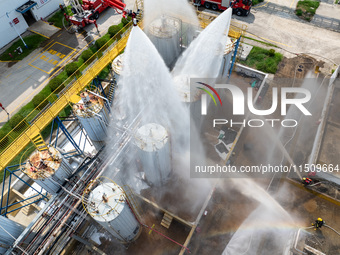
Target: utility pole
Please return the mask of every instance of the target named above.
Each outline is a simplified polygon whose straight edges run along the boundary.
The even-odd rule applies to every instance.
[[[7,111],[0,102],[0,108],[1,108],[6,112],[8,117],[8,122],[9,120],[9,115],[10,115]]]
[[[6,15],[10,21],[11,26],[12,26],[22,41],[25,47],[28,48],[28,47],[23,39],[17,30],[15,26],[15,24],[12,24],[14,23],[10,20],[9,15],[9,14],[10,13],[6,12]]]

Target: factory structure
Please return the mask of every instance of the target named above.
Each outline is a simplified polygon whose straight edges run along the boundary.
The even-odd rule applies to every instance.
[[[59,0],[42,0],[36,1],[30,0],[10,1],[6,0],[6,1],[1,2],[0,7],[4,14],[0,18],[1,24],[2,24],[0,33],[7,36],[2,36],[0,40],[0,47],[2,47],[9,43],[27,30],[28,27],[35,22],[45,18],[59,8],[59,6],[62,2]]]
[[[136,118],[133,123],[127,123],[125,109],[112,107],[113,101],[120,97],[119,79],[123,73],[125,52],[107,59],[99,59],[93,68],[111,66],[110,82],[93,81],[96,77],[83,72],[82,77],[61,91],[57,100],[31,123],[21,141],[14,142],[2,152],[0,163],[5,175],[2,186],[0,214],[0,254],[27,254],[31,255],[56,254],[121,254],[125,252],[133,254],[158,254],[162,251],[172,254],[200,254],[192,243],[198,244],[196,236],[201,234],[203,239],[204,221],[219,225],[208,214],[217,209],[221,220],[225,214],[223,205],[218,203],[218,188],[214,186],[207,193],[203,193],[202,202],[188,201],[182,191],[188,188],[173,170],[175,165],[174,154],[171,131],[166,125],[155,122],[143,123]],[[175,63],[200,33],[201,27],[190,31],[190,25],[179,18],[162,14],[150,23],[145,32],[170,70],[174,67]],[[237,75],[243,79],[242,90],[253,87],[255,91],[253,101],[257,103],[264,99],[268,87],[266,74],[236,63],[242,50],[240,44],[246,28],[236,23],[231,23],[222,55],[217,80],[232,82]],[[216,140],[212,150],[216,158],[225,165],[231,164],[233,156],[243,149],[244,128],[223,128],[214,133]],[[320,246],[312,247],[309,234],[301,230],[291,232],[279,254],[289,255],[298,254],[320,254]],[[174,83],[179,100],[187,107],[200,111],[202,90],[192,93],[189,77],[179,76]],[[6,165],[13,155],[33,146],[37,148],[25,161],[13,166]],[[40,139],[36,126],[47,124],[47,119],[55,125],[49,143]],[[72,114],[66,119],[59,119],[57,109],[54,117],[47,114],[62,106],[72,105]],[[36,19],[41,17],[34,12],[48,5],[53,9],[57,3],[52,0],[27,7]],[[203,28],[217,17],[199,12],[198,17]],[[116,47],[121,47],[133,28],[131,22]],[[130,171],[135,171],[133,182],[138,183],[134,187],[125,179]],[[19,17],[12,10],[9,19],[17,18],[24,24],[23,17]],[[108,48],[104,54],[110,55],[114,48]],[[139,1],[134,9],[144,9]],[[296,176],[287,176],[296,184]],[[143,17],[141,11],[138,17],[141,25]],[[336,80],[338,68],[332,77]],[[208,99],[208,107],[214,103]],[[259,240],[264,246],[265,240]],[[91,82],[93,86],[85,86]],[[196,208],[192,212],[189,207]]]

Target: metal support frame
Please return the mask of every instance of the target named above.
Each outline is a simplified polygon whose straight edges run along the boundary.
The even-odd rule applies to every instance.
[[[52,125],[50,139],[50,145],[52,142],[52,136],[54,125],[57,124],[56,139],[55,137],[54,147],[57,147],[58,143],[59,130],[63,131],[67,139],[68,139],[75,149],[75,151],[72,151],[67,153],[63,153],[63,156],[66,156],[65,158],[69,158],[66,155],[71,154],[73,154],[70,156],[75,156],[84,155],[84,149],[83,147],[83,151],[80,147],[79,148],[82,136],[82,133],[81,134],[80,139],[78,144],[75,140],[74,140],[72,136],[68,131],[63,122],[68,121],[73,121],[77,119],[70,118],[61,120],[59,117],[57,117],[53,120]],[[85,139],[84,148],[85,146],[85,145],[87,138],[88,140],[87,135],[85,135]],[[73,153],[77,152],[76,153],[76,154]],[[80,131],[83,132],[82,130]]]
[[[229,71],[228,82],[229,82],[233,68],[234,64],[235,64],[236,58],[238,51],[239,46],[241,38],[241,35],[237,40],[237,41],[235,45],[235,49],[234,54],[232,60],[231,66]]]
[[[100,92],[103,96],[104,97],[108,99],[108,96],[107,96],[101,83],[102,79],[101,79],[97,76],[93,81],[93,85],[95,85],[99,93]],[[107,108],[109,111],[110,113],[110,107],[109,103],[105,100],[104,99],[104,104]]]
[[[19,164],[7,167],[4,170],[3,182],[2,187],[0,205],[0,215],[4,216],[6,217],[9,213],[22,209],[22,208],[38,202],[45,199],[48,199],[47,194],[48,193],[44,194],[33,187],[19,176],[15,172],[21,171],[23,163],[20,166]],[[27,198],[20,200],[20,201],[9,204],[9,200],[10,196],[12,180],[12,176],[14,176],[30,188],[31,188],[38,193],[37,194]],[[9,211],[8,210],[10,207],[21,203],[31,199],[36,198],[36,197],[40,197],[34,201],[14,209]],[[4,202],[4,198],[5,188],[6,177],[9,172],[9,179],[7,191],[6,202],[4,206],[3,207]],[[11,168],[16,168],[12,171]]]

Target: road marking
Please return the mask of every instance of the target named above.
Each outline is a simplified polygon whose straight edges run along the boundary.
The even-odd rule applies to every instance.
[[[5,62],[3,63],[9,62],[7,63],[14,62],[19,62],[21,60],[14,60],[4,61],[0,60],[0,62]]]
[[[262,37],[256,35],[248,32],[245,32],[249,35],[255,36],[265,41],[268,41],[278,44],[288,47],[294,47],[283,43],[282,43],[272,40]]]
[[[85,29],[84,31],[80,33],[76,36],[77,38],[81,36],[85,31],[86,33]]]
[[[9,73],[11,74],[9,74],[4,78],[8,78],[12,73]]]
[[[49,39],[51,38],[40,33],[33,30],[28,30],[30,31],[44,37],[48,39]]]
[[[61,36],[61,32],[60,34],[56,37],[60,37]]]
[[[30,78],[32,76],[29,76],[18,85],[21,85],[22,84]]]
[[[266,3],[260,6],[257,6],[253,7],[254,9],[262,7],[264,7],[272,0],[268,0]]]
[[[64,62],[66,58],[72,55],[75,51],[76,53],[76,49],[66,45],[58,42],[55,42],[46,49],[39,55],[31,61],[28,65],[29,65],[47,74],[49,74],[53,72],[57,66],[59,66]],[[58,54],[57,55],[61,60],[58,65],[56,64],[52,64],[56,66],[51,70],[48,72],[32,64],[35,61],[40,57],[40,59],[45,61],[51,64],[56,60],[51,58],[50,58],[44,55],[42,55],[46,52],[47,52],[52,55]],[[69,54],[65,55],[60,53],[50,48],[57,44],[61,45],[72,50]]]
[[[291,9],[293,4],[294,4],[295,0],[292,0],[290,7]]]
[[[37,90],[43,85],[48,82],[53,78],[54,78],[54,75],[52,75],[52,76],[48,78],[42,83],[33,91],[32,91],[30,95],[29,95],[23,100],[21,100],[21,103],[16,106],[13,110],[9,112],[11,114],[17,109],[23,105],[25,102],[26,104],[29,102],[26,102],[29,97]],[[81,50],[82,50],[99,37],[99,35],[96,36],[96,37],[84,46]],[[7,115],[0,120],[0,123],[5,122],[7,122]],[[57,69],[55,73],[56,73],[65,66],[59,66],[58,71]],[[65,64],[66,64],[72,60],[71,55],[69,59],[70,60],[67,60]],[[76,51],[73,51],[73,53],[76,53]]]

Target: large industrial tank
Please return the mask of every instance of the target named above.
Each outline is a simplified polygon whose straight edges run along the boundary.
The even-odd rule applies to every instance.
[[[221,69],[219,73],[220,78],[227,78],[229,74],[230,69],[233,55],[238,53],[236,52],[235,51],[235,42],[237,41],[232,41],[228,36],[226,46],[224,53],[222,62],[221,67]]]
[[[12,246],[15,241],[25,229],[25,227],[20,224],[13,221],[3,216],[0,216],[0,254],[5,254],[9,247]]]
[[[72,174],[72,168],[69,164],[66,159],[62,157],[61,153],[53,147],[48,147],[48,149],[44,151],[37,151],[32,154],[28,160],[23,171],[27,175],[37,183],[44,189],[51,194],[56,194],[64,183],[66,178],[67,180]]]
[[[135,143],[139,150],[139,156],[142,166],[144,172],[147,180],[151,185],[159,186],[165,183],[171,171],[171,156],[170,141],[168,131],[162,126],[158,124],[154,123],[150,123],[143,126],[138,129],[135,135]]]
[[[119,55],[113,60],[111,67],[112,65],[113,74],[116,81],[117,83],[118,81],[122,71],[123,65],[123,63],[124,53],[123,53]]]
[[[92,190],[91,190],[86,198],[86,207],[89,214],[110,233],[120,241],[123,243],[128,243],[137,239],[141,231],[141,226],[131,208],[133,206],[128,201],[124,190],[116,184],[112,182],[104,182],[100,181],[96,187],[95,184]]]
[[[82,92],[80,95],[81,99],[79,103],[78,103],[73,106],[73,110],[79,121],[83,127],[96,148],[98,150],[102,147],[107,136],[107,130],[109,122],[109,114],[108,110],[104,104],[104,100],[100,97],[89,92]]]
[[[162,16],[151,23],[147,29],[147,33],[149,38],[153,43],[162,57],[167,66],[170,67],[174,64],[181,52],[181,20],[166,16]]]
[[[202,93],[203,92],[195,87],[198,85],[196,84],[195,83],[196,86],[190,86],[190,78],[195,78],[193,77],[189,77],[189,75],[182,74],[184,75],[175,76],[174,79],[175,88],[179,97],[182,102],[187,104],[195,102],[199,100]]]

